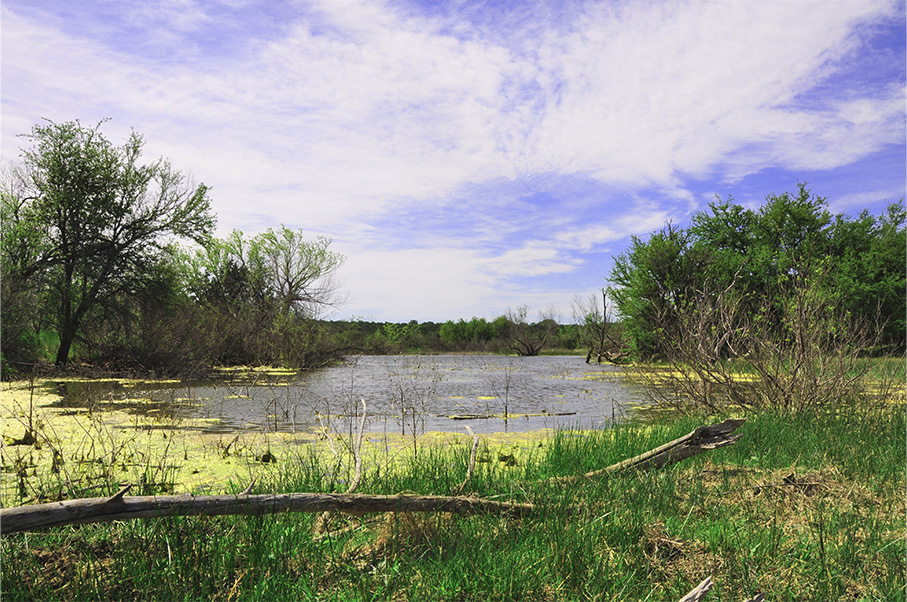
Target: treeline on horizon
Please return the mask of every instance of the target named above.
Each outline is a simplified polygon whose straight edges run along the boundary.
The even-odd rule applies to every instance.
[[[144,165],[140,161],[144,139],[134,132],[122,146],[114,146],[99,130],[74,122],[34,125],[20,162],[3,165],[0,272],[3,335],[0,341],[3,377],[52,363],[63,369],[74,361],[102,369],[187,374],[225,365],[277,365],[310,370],[356,353],[486,352],[531,355],[555,351],[585,354],[586,361],[648,360],[675,356],[680,342],[692,334],[690,316],[711,316],[697,325],[714,335],[715,358],[733,357],[746,334],[780,347],[791,346],[800,328],[823,328],[836,341],[862,345],[861,351],[874,354],[903,352],[905,344],[905,211],[902,202],[891,204],[884,215],[830,215],[825,198],[813,196],[804,184],[795,194],[770,195],[757,211],[720,199],[695,216],[686,230],[670,224],[645,238],[633,236],[631,248],[616,258],[607,289],[573,303],[572,324],[547,311],[532,320],[528,306],[509,309],[493,320],[460,318],[440,323],[392,323],[325,320],[330,311],[345,301],[333,278],[344,259],[327,238],[307,239],[302,232],[281,226],[250,237],[236,230],[223,239],[212,236],[215,223],[207,185],[195,185],[163,159]],[[804,305],[831,320],[794,318]],[[857,340],[844,335],[857,329],[874,334]]]

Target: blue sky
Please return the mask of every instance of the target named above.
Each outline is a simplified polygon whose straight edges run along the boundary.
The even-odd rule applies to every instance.
[[[4,0],[0,6],[1,160],[17,160],[25,133],[43,117],[59,122],[77,119],[88,126],[109,117],[102,131],[118,143],[133,129],[145,136],[147,159],[163,156],[211,187],[220,236],[236,228],[250,234],[281,224],[333,239],[333,249],[348,257],[338,277],[349,300],[332,317],[399,321],[494,317],[520,305],[530,305],[530,317],[550,307],[570,322],[570,301],[603,287],[614,257],[627,248],[631,234],[646,235],[670,220],[682,226],[718,194],[756,208],[768,194],[794,190],[800,180],[828,199],[832,211],[854,215],[864,208],[877,214],[905,196],[905,2],[854,0],[791,2],[555,2],[323,0],[142,0]]]

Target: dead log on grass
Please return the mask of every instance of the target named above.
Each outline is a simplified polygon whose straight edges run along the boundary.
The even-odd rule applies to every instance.
[[[112,497],[80,499],[0,509],[0,533],[5,534],[73,524],[104,522],[142,518],[200,515],[210,516],[231,515],[258,515],[297,512],[314,513],[337,511],[355,515],[386,512],[431,512],[438,511],[462,514],[498,514],[527,517],[535,508],[530,504],[506,503],[461,496],[383,495],[320,493],[194,496],[182,495],[124,497],[128,487]]]
[[[739,419],[729,419],[713,425],[700,427],[681,437],[647,452],[603,469],[589,472],[580,477],[574,476],[556,477],[551,481],[562,482],[567,482],[581,478],[595,478],[610,474],[614,474],[631,470],[640,470],[665,466],[716,448],[732,444],[741,438],[742,434],[730,434],[744,423],[745,419]]]

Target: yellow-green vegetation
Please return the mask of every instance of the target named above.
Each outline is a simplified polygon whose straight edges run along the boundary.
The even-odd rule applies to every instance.
[[[709,574],[718,585],[709,600],[743,600],[761,590],[769,600],[897,600],[907,596],[904,567],[907,430],[903,395],[898,403],[843,406],[801,413],[766,410],[747,414],[740,442],[661,470],[569,482],[550,482],[549,477],[582,474],[639,454],[720,418],[659,413],[603,431],[569,430],[483,435],[473,476],[464,483],[473,438],[461,433],[426,433],[416,437],[365,433],[361,493],[467,494],[490,499],[534,503],[540,510],[528,518],[390,514],[360,517],[291,514],[251,517],[184,517],[84,525],[3,536],[0,542],[3,599],[482,600],[677,600]],[[60,397],[22,382],[3,384],[3,505],[66,497],[94,497],[112,494],[122,482],[137,484],[129,494],[165,492],[221,493],[242,491],[254,478],[253,492],[345,492],[353,476],[352,432],[210,434],[197,431],[198,422],[160,415],[140,418],[110,406],[94,411],[56,407]]]
[[[735,412],[765,408],[796,413],[803,411],[839,411],[843,408],[904,404],[907,391],[904,357],[864,358],[855,354],[851,357],[827,358],[817,364],[807,362],[791,365],[781,360],[755,368],[745,360],[729,360],[707,364],[688,364],[677,362],[662,364],[633,364],[624,372],[626,380],[643,388],[651,402],[650,410],[672,413]]]
[[[0,433],[3,439],[0,496],[3,506],[54,499],[103,495],[119,483],[141,484],[141,490],[150,493],[226,493],[231,483],[268,482],[283,464],[314,454],[325,462],[346,466],[353,465],[350,438],[322,428],[295,432],[250,431],[219,433],[200,430],[218,420],[174,418],[172,413],[146,399],[132,397],[108,402],[102,409],[60,407],[60,394],[49,393],[45,380],[4,382],[0,399]],[[364,433],[361,452],[365,469],[385,471],[398,465],[408,454],[425,447],[471,447],[472,439],[465,433],[426,432],[415,437],[389,433]],[[533,450],[552,433],[548,429],[526,433],[500,433],[483,437],[484,450],[479,460],[501,456],[510,463]],[[148,403],[140,415],[116,407]],[[145,382],[111,379],[127,389],[139,387]],[[197,403],[189,398],[174,398],[173,405]],[[284,375],[286,370],[259,369],[263,374]]]

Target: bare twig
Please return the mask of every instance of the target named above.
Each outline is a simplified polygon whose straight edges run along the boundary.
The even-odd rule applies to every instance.
[[[353,446],[354,462],[354,477],[346,493],[351,494],[357,489],[360,483],[362,475],[362,465],[361,448],[364,428],[366,420],[367,410],[366,402],[363,397],[361,400],[363,411],[360,421],[355,442]]]
[[[457,493],[461,494],[472,477],[474,470],[479,444],[479,438],[468,425],[464,427],[473,438],[473,445],[472,447],[466,476],[463,482],[458,488]]]
[[[361,401],[363,408],[363,412],[361,416],[356,438],[352,445],[352,452],[354,456],[354,477],[347,489],[346,494],[353,494],[361,482],[362,472],[361,446],[367,411],[367,406],[364,397]],[[324,511],[315,522],[313,529],[315,533],[325,533],[329,531],[328,524],[331,513],[330,511]]]

